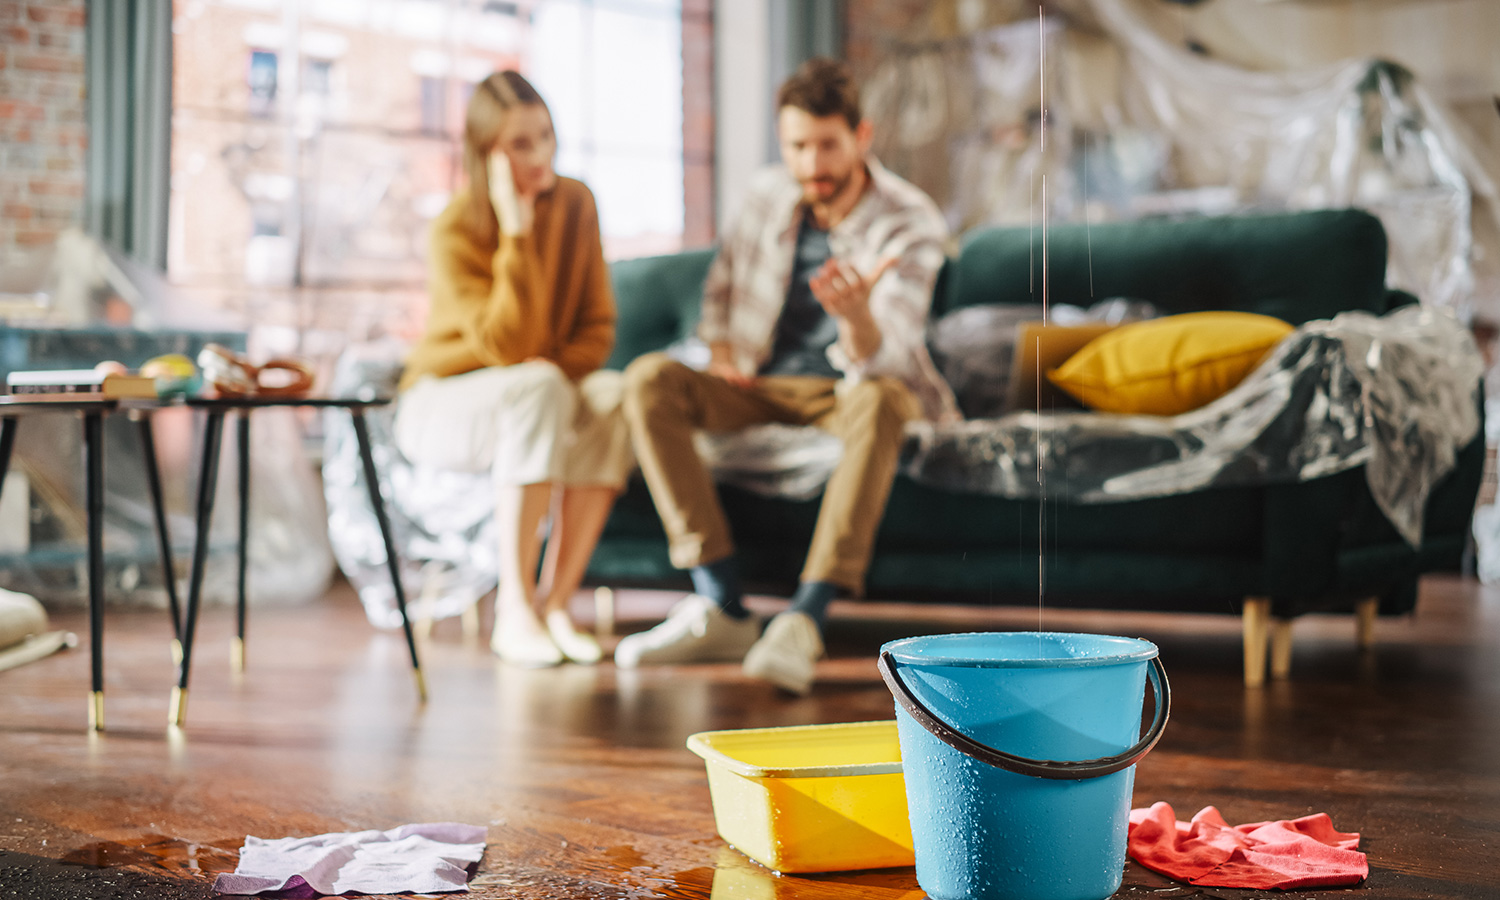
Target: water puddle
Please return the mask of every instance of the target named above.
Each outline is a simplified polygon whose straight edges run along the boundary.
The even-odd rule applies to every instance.
[[[158,834],[150,834],[124,842],[99,842],[83,846],[68,852],[59,860],[60,864],[93,868],[129,868],[197,877],[233,871],[238,861],[238,843],[231,847],[193,843]]]

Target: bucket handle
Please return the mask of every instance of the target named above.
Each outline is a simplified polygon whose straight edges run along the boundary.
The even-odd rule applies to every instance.
[[[1159,657],[1152,657],[1149,671],[1155,702],[1155,711],[1151,725],[1146,734],[1133,746],[1115,755],[1098,759],[1074,761],[1036,760],[1007,753],[976,741],[942,720],[915,696],[901,676],[889,651],[882,651],[878,661],[879,670],[898,703],[918,723],[940,740],[962,753],[995,767],[1022,775],[1055,780],[1078,780],[1105,776],[1125,769],[1139,762],[1160,740],[1170,713],[1170,686]]]

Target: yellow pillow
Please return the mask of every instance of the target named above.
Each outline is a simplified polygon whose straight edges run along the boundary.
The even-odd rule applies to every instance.
[[[1108,412],[1174,415],[1196,409],[1227,393],[1249,374],[1293,327],[1284,321],[1264,315],[1227,311],[1188,313],[1125,325],[1095,339],[1047,375],[1051,381],[1091,408]]]

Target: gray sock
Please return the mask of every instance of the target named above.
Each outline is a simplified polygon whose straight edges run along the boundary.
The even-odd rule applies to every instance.
[[[743,605],[743,594],[736,557],[731,555],[708,564],[693,567],[688,571],[696,593],[713,600],[724,613],[735,619],[749,618],[750,612]]]
[[[790,611],[800,612],[809,616],[821,630],[826,620],[828,606],[837,593],[838,587],[835,583],[825,581],[799,582],[797,590],[791,599]]]

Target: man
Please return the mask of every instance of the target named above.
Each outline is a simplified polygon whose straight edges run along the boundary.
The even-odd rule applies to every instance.
[[[821,628],[829,602],[840,590],[860,595],[875,536],[895,474],[904,424],[913,418],[956,418],[954,399],[926,353],[923,338],[935,277],[944,259],[947,229],[934,203],[916,187],[883,169],[869,153],[873,129],[861,116],[857,89],[843,64],[818,58],[803,65],[779,90],[777,128],[783,164],[757,177],[707,276],[699,334],[712,351],[707,371],[694,371],[662,354],[643,355],[626,369],[625,411],[641,467],[669,539],[673,565],[689,570],[696,592],[677,604],[662,625],[621,640],[614,657],[619,666],[742,659],[746,673],[801,695],[809,690],[822,649]],[[762,630],[744,606],[733,543],[710,474],[693,447],[694,429],[727,433],[766,422],[815,425],[842,438],[844,452],[825,490],[812,542],[792,605]]]

